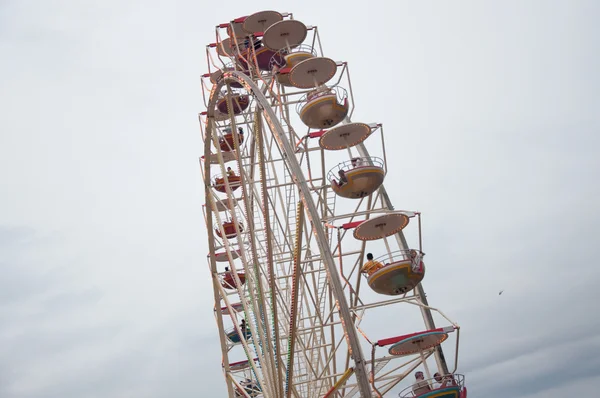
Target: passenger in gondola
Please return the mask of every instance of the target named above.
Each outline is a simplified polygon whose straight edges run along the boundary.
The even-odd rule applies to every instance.
[[[442,383],[444,387],[449,386],[456,386],[457,384],[457,383],[453,375],[454,374],[447,374],[443,376],[443,380]]]
[[[364,164],[363,163],[361,158],[353,158],[351,161],[352,167],[355,168],[360,167]]]
[[[242,332],[242,335],[246,336],[246,323],[245,319],[242,319],[242,321],[240,325],[239,325]]]
[[[361,269],[361,272],[367,274],[368,277],[378,270],[382,268],[383,268],[383,264],[380,262],[374,260],[373,258],[373,254],[368,252],[367,256],[367,260],[368,260],[363,266]]]
[[[238,127],[238,133],[241,137],[242,139],[243,137],[244,131],[242,127]]]
[[[338,186],[340,186],[340,187],[349,182],[348,181],[345,171],[342,169],[340,169],[338,173],[339,175],[339,179]]]
[[[409,252],[411,259],[411,267],[414,272],[422,272],[422,253],[419,252],[413,249],[409,250]]]
[[[224,274],[222,275],[223,279],[222,278],[222,283],[224,283],[224,287],[228,288],[232,288],[234,287],[233,274],[230,270],[229,267],[225,267]]]
[[[419,371],[415,373],[416,382],[413,385],[412,389],[415,396],[419,396],[420,395],[428,392],[432,390],[428,382],[424,379],[424,375],[423,372]]]
[[[257,50],[262,47],[262,41],[259,39],[255,39],[254,36],[246,36],[244,43],[245,48],[248,49],[250,48],[251,44],[253,44],[255,50]]]
[[[438,389],[444,387],[445,385],[444,381],[440,373],[438,372],[436,372],[433,377],[434,377],[434,381],[435,379],[433,386],[434,389]]]
[[[227,170],[227,176],[230,177],[234,177],[236,176],[235,172],[230,168],[232,167],[228,167]]]

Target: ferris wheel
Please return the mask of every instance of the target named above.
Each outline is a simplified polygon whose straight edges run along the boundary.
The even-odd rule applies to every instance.
[[[205,187],[204,215],[207,228],[209,251],[207,261],[213,281],[216,320],[222,353],[222,368],[229,397],[380,397],[384,396],[466,398],[465,378],[457,373],[460,327],[442,312],[429,305],[422,284],[426,274],[419,212],[396,210],[383,184],[392,174],[387,168],[384,130],[381,123],[353,122],[354,100],[347,63],[335,61],[324,55],[317,27],[307,25],[287,13],[263,11],[216,26],[216,41],[206,46],[208,72],[201,77],[205,110],[199,116],[205,151],[200,161]],[[442,347],[454,342],[452,359],[447,361]]]

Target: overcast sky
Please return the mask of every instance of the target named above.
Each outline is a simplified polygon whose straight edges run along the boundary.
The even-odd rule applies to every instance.
[[[253,8],[251,2],[27,0],[0,0],[0,396],[5,398],[179,397],[225,396],[216,328],[212,313],[212,291],[206,262],[207,246],[202,217],[203,189],[197,158],[203,153],[196,113],[203,110],[198,76],[207,70],[203,46],[214,40],[214,25],[266,8],[290,12],[308,25],[319,25],[325,52],[331,59],[349,61],[356,104],[355,121],[384,123],[390,160],[387,186],[396,207],[423,211],[428,271],[424,285],[432,305],[441,307],[462,325],[460,371],[466,374],[470,393],[480,397],[553,398],[593,394],[600,386],[599,248],[600,140],[600,4],[596,1],[371,1],[353,4],[316,1],[289,3],[266,1]]]

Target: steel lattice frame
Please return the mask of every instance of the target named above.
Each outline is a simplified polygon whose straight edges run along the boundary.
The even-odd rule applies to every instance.
[[[449,371],[441,348],[428,349],[419,356],[396,358],[375,350],[373,343],[384,336],[370,336],[363,324],[372,321],[367,315],[372,311],[382,308],[411,308],[419,314],[427,329],[435,329],[433,317],[421,284],[411,292],[400,297],[374,296],[361,283],[359,269],[364,260],[365,244],[346,236],[348,231],[338,227],[343,223],[393,212],[393,207],[384,187],[367,197],[357,200],[346,199],[345,208],[337,209],[335,195],[326,179],[326,162],[330,154],[306,135],[300,136],[298,130],[307,128],[293,118],[290,109],[307,90],[286,89],[277,83],[272,74],[252,72],[250,77],[235,70],[223,74],[210,89],[203,78],[203,88],[208,92],[207,111],[199,116],[204,142],[203,172],[206,202],[204,207],[210,252],[208,258],[214,288],[215,310],[223,357],[223,364],[229,396],[250,396],[239,383],[242,374],[256,380],[264,397],[323,397],[331,390],[343,397],[385,395],[432,354],[435,358],[438,369],[445,374]],[[241,146],[234,138],[233,157],[221,150],[218,139],[219,129],[230,125],[235,139],[239,125],[246,128],[245,141]],[[226,175],[227,167],[234,166],[242,181],[235,191],[225,178],[225,194],[214,190],[214,174]],[[232,83],[242,84],[242,92],[250,94],[250,105],[243,114],[233,115]],[[216,253],[224,253],[234,276],[235,290],[226,290],[222,284],[222,266],[217,262]],[[239,325],[241,318],[246,318],[251,337],[241,339],[241,344],[232,344],[226,337],[227,328],[232,326],[239,336],[243,335]],[[227,92],[228,118],[217,117],[215,109],[223,89]],[[403,233],[398,232],[391,244],[386,239],[386,251],[409,248]],[[338,62],[339,70],[336,86],[345,78],[352,97],[347,64]],[[220,238],[215,231],[226,237],[224,220],[233,221],[236,231],[236,237]],[[231,364],[242,359],[247,360],[250,367],[242,372],[232,368]],[[365,142],[354,147],[360,157],[369,157]],[[313,48],[321,45],[316,27],[311,27]],[[372,124],[372,137],[377,132],[384,133],[380,124]],[[216,64],[209,45],[207,52],[210,63]],[[456,324],[440,312],[441,316],[457,328]],[[245,272],[245,284],[237,275]],[[412,331],[400,329],[396,335]],[[239,302],[243,310],[232,307]],[[221,41],[217,28],[217,44]]]

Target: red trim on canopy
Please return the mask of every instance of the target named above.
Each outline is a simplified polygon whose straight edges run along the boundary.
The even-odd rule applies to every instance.
[[[283,68],[279,70],[279,74],[288,74],[291,70],[293,68],[287,67],[285,68]]]
[[[438,332],[448,333],[453,331],[455,329],[452,327],[448,327],[444,328],[439,328],[431,330],[423,331],[405,335],[384,339],[378,340],[376,344],[381,347],[391,344],[393,344],[406,339],[427,333]]]
[[[247,17],[248,16],[242,16],[244,17],[240,17],[233,20],[232,22],[237,23],[243,23]]]
[[[243,305],[240,303],[233,303],[235,304],[231,304],[231,307],[239,306]],[[228,307],[226,306],[222,307],[221,306],[221,311],[229,310],[228,309]]]
[[[256,32],[252,35],[255,37],[262,37],[264,34],[264,32]]]
[[[210,77],[210,73],[206,73],[201,76],[204,78]]]
[[[220,28],[227,28],[229,25],[229,23],[222,23],[217,26]]]
[[[315,132],[309,133],[309,137],[312,138],[318,138],[322,136],[326,131],[327,130],[320,130]]]
[[[343,224],[342,227],[342,228],[346,230],[350,229],[355,228],[360,225],[360,224],[364,222],[364,220],[360,220],[362,221],[357,221]]]
[[[211,43],[206,47],[210,47],[213,48],[217,46],[217,43]]]
[[[230,368],[232,366],[240,365],[245,363],[249,363],[249,361],[247,360],[242,360],[244,361],[240,361],[232,363],[229,364]],[[254,358],[254,361],[258,361],[258,358]]]

